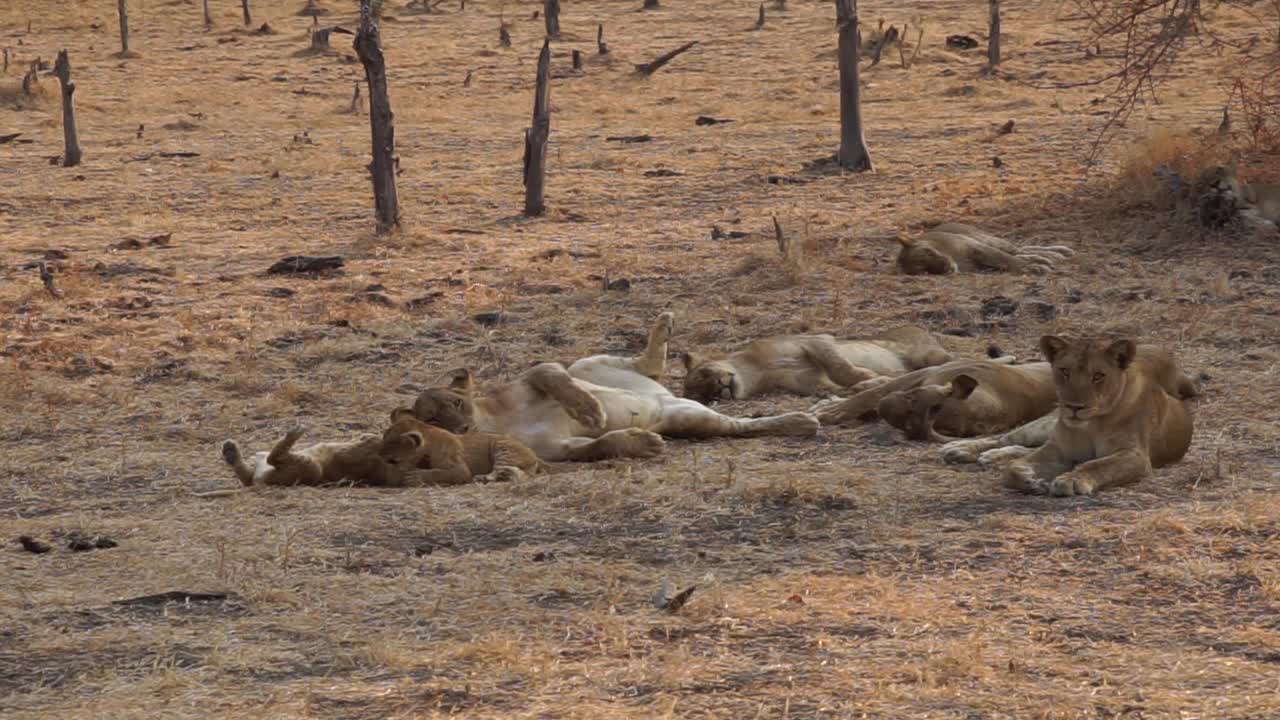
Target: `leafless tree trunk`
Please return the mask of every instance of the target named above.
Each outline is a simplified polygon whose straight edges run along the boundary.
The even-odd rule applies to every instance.
[[[378,26],[369,0],[361,0],[360,26],[354,41],[355,50],[365,70],[370,97],[370,116],[372,143],[372,161],[369,166],[374,190],[378,234],[387,233],[400,225],[400,213],[396,183],[396,174],[399,162],[395,154],[393,115],[388,95],[385,65]]]
[[[608,46],[604,39],[604,32],[603,25],[602,23],[598,25],[597,42],[598,54],[603,55],[608,54],[609,50]]]
[[[544,0],[544,18],[547,38],[558,39],[560,36],[560,25],[559,20],[560,4],[560,0]]]
[[[204,21],[206,29],[213,27],[213,20],[209,4],[209,0],[203,0],[203,7]]]
[[[121,55],[128,55],[130,51],[129,42],[129,32],[128,21],[127,0],[118,0],[118,11],[120,32],[121,48]]]
[[[241,0],[244,25],[249,28],[252,24],[252,20],[250,10],[250,0]]]
[[[837,15],[839,79],[841,119],[841,140],[836,162],[843,168],[856,172],[873,170],[873,164],[866,145],[861,116],[859,76],[858,18],[854,0],[835,0]]]
[[[524,166],[525,204],[524,214],[531,217],[542,215],[545,211],[544,193],[546,161],[546,150],[550,129],[549,76],[550,52],[548,41],[544,41],[544,45],[538,59],[532,126],[526,132]]]
[[[61,87],[65,150],[63,164],[67,167],[77,166],[81,163],[82,153],[78,137],[78,129],[74,112],[73,97],[75,86],[71,79],[71,70],[68,51],[64,49],[58,53],[54,68],[54,72],[60,81]]]
[[[989,19],[988,62],[991,70],[1001,63],[1001,50],[1000,39],[1001,29],[1000,0],[989,0]]]

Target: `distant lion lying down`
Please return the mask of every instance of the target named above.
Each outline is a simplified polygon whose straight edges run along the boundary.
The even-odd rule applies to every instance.
[[[836,340],[830,335],[786,335],[759,339],[728,355],[685,353],[680,356],[685,366],[684,396],[706,404],[722,399],[740,400],[777,390],[808,396],[829,394],[878,376],[896,376],[913,370],[947,362],[951,356],[930,333],[920,327],[899,327],[862,340]]]
[[[1074,255],[1074,250],[1064,246],[1031,246],[1020,248],[1012,243],[970,225],[958,223],[944,223],[929,230],[915,240],[902,235],[897,238],[901,246],[897,260],[898,271],[907,275],[941,275],[982,270],[1008,271],[1035,274],[1043,274],[1053,269],[1054,262]]]

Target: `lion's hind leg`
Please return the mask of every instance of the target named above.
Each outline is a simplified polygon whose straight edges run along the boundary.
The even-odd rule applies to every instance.
[[[599,430],[605,428],[606,416],[604,408],[598,399],[575,382],[572,376],[561,366],[555,363],[542,363],[529,370],[524,377],[529,386],[555,400],[571,418],[591,430]]]
[[[999,453],[998,450],[1015,447],[1032,448],[1042,446],[1051,439],[1057,420],[1057,413],[1054,411],[1000,435],[953,441],[940,448],[946,463],[970,463],[977,462],[985,465],[1022,456],[1029,453],[1017,453],[1011,450],[1007,453]]]
[[[848,387],[878,377],[876,373],[854,365],[841,355],[836,344],[832,341],[826,338],[813,340],[805,344],[804,349],[805,356],[815,365],[821,369],[837,386]]]
[[[778,415],[758,418],[737,418],[721,414],[697,402],[683,399],[676,400],[664,406],[662,419],[655,431],[665,436],[688,438],[785,436],[808,437],[816,435],[820,426],[818,419],[813,414],[804,412],[791,412]]]
[[[661,454],[665,449],[665,442],[661,436],[653,432],[638,428],[627,428],[606,433],[597,438],[579,437],[570,437],[559,441],[546,459],[554,461],[559,460],[586,462],[617,458],[650,458]]]

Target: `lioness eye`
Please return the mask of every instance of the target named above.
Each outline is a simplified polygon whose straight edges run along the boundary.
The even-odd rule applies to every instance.
[[[1094,384],[1101,384],[1105,378],[1104,374],[1100,372],[1095,372],[1092,379]]]

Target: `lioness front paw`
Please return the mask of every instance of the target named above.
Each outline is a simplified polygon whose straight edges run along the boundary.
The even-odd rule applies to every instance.
[[[813,414],[801,412],[790,412],[777,416],[778,431],[781,435],[801,437],[810,437],[817,434],[821,425],[820,420]]]
[[[947,443],[942,446],[941,450],[944,461],[949,464],[958,464],[973,463],[978,460],[978,453],[982,450],[979,442],[971,440],[960,440]]]
[[[584,397],[578,402],[565,406],[566,412],[576,421],[593,431],[603,430],[606,425],[606,414],[603,405],[593,396],[584,393]]]
[[[991,449],[980,453],[977,458],[978,465],[987,466],[999,465],[1025,456],[1033,452],[1033,448],[1029,448],[1022,446],[1015,445]]]
[[[674,313],[670,311],[664,311],[657,318],[651,331],[651,343],[660,344],[668,342],[673,334],[674,330]]]
[[[626,435],[627,456],[639,458],[653,458],[665,452],[665,440],[659,435],[650,431],[638,428],[630,428],[623,431]]]
[[[1005,467],[1004,478],[1006,487],[1028,493],[1042,493],[1048,490],[1048,483],[1037,476],[1034,469],[1026,463],[1014,462]]]
[[[1093,495],[1097,488],[1097,480],[1086,473],[1068,472],[1055,478],[1050,488],[1050,494],[1061,497],[1076,495]]]

